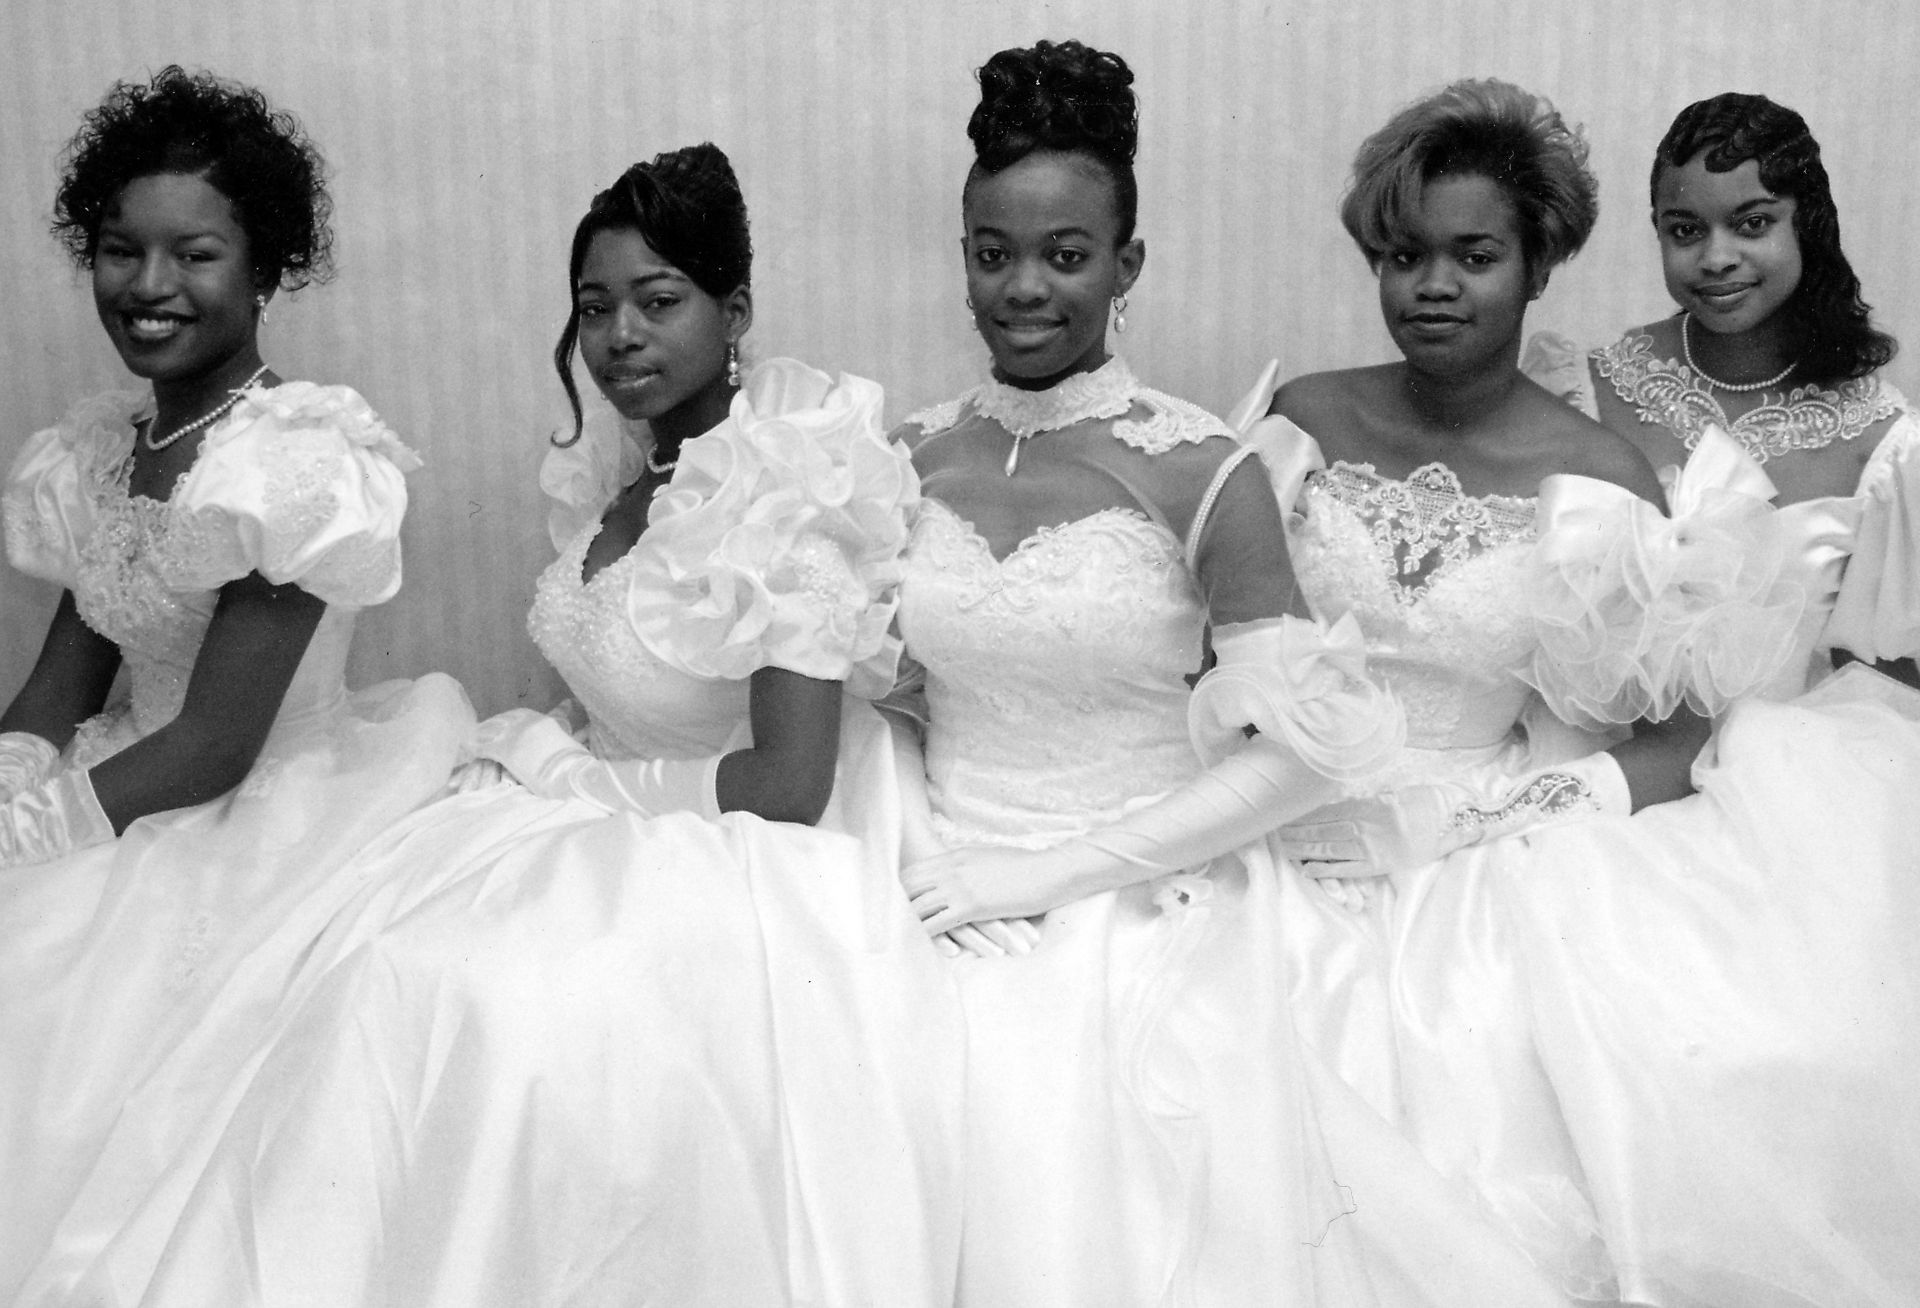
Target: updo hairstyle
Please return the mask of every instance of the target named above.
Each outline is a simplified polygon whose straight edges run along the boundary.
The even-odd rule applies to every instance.
[[[726,154],[710,142],[658,154],[650,162],[632,164],[610,188],[596,194],[574,232],[569,259],[569,315],[552,357],[574,416],[573,437],[556,445],[570,446],[580,438],[584,414],[572,366],[579,331],[578,289],[588,248],[596,234],[612,230],[634,230],[658,256],[688,277],[700,290],[717,299],[750,284],[752,253],[747,210],[737,179]]]
[[[1835,381],[1865,376],[1888,363],[1897,351],[1895,338],[1871,326],[1869,306],[1862,300],[1860,283],[1842,250],[1837,209],[1817,143],[1801,115],[1758,94],[1725,93],[1687,106],[1676,118],[1657,147],[1649,188],[1655,194],[1664,168],[1683,166],[1701,155],[1709,172],[1728,172],[1750,160],[1757,161],[1760,181],[1768,191],[1795,200],[1792,222],[1802,261],[1801,281],[1781,312],[1788,314],[1798,346],[1799,372],[1812,379]]]
[[[294,290],[331,275],[331,202],[324,183],[322,158],[292,115],[272,109],[260,91],[204,73],[191,74],[169,65],[145,83],[118,81],[101,104],[87,113],[65,152],[52,229],[79,268],[92,268],[101,227],[128,183],[155,174],[199,175],[228,199],[246,240],[256,285]]]
[[[1012,48],[995,53],[978,72],[982,98],[971,116],[967,129],[977,155],[967,186],[980,174],[995,175],[1037,151],[1076,154],[1095,162],[1112,182],[1118,231],[1116,246],[1132,240],[1137,216],[1138,194],[1133,165],[1138,139],[1138,111],[1131,70],[1120,55],[1093,49],[1074,39],[1058,43],[1042,40],[1030,48]]]
[[[1484,176],[1498,185],[1516,209],[1528,272],[1538,275],[1574,256],[1588,237],[1598,216],[1597,182],[1586,166],[1588,149],[1579,129],[1569,127],[1548,100],[1502,80],[1461,80],[1399,111],[1359,147],[1340,212],[1343,225],[1374,268],[1391,251],[1408,245],[1416,228],[1426,185],[1444,176]]]

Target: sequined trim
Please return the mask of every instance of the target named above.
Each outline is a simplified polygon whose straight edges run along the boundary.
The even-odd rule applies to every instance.
[[[1823,448],[1835,441],[1853,441],[1872,425],[1900,411],[1899,398],[1872,376],[1848,380],[1835,391],[1812,385],[1792,389],[1777,402],[1763,403],[1734,419],[1729,417],[1709,387],[1683,362],[1655,357],[1651,335],[1635,332],[1592,353],[1596,371],[1610,382],[1622,401],[1634,407],[1640,421],[1665,427],[1693,450],[1707,426],[1718,425],[1731,432],[1747,452],[1759,462],[1795,451]]]
[[[1455,472],[1438,461],[1422,466],[1402,480],[1383,478],[1370,465],[1341,462],[1309,474],[1308,485],[1350,509],[1366,526],[1375,545],[1396,570],[1395,586],[1404,597],[1418,597],[1441,569],[1504,543],[1534,535],[1537,503],[1532,497],[1493,496],[1467,496]],[[1410,586],[1398,578],[1418,577]]]
[[[1600,807],[1586,783],[1571,773],[1548,772],[1536,777],[1510,795],[1496,808],[1484,808],[1469,804],[1455,810],[1448,823],[1453,829],[1465,833],[1477,833],[1505,825],[1518,816],[1524,815],[1551,818],[1581,811],[1599,811]]]

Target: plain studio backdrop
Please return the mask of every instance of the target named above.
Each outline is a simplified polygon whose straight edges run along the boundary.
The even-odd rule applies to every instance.
[[[1074,36],[1127,57],[1142,101],[1140,228],[1149,256],[1117,344],[1148,383],[1224,412],[1273,356],[1285,375],[1392,358],[1369,274],[1335,217],[1348,161],[1358,143],[1401,104],[1460,76],[1501,76],[1548,96],[1588,133],[1603,203],[1586,252],[1558,273],[1528,322],[1593,344],[1669,311],[1646,207],[1651,150],[1681,106],[1724,90],[1759,91],[1803,112],[1826,151],[1848,250],[1879,320],[1908,345],[1891,374],[1910,394],[1920,376],[1920,274],[1911,221],[1920,153],[1912,126],[1920,15],[1906,0],[1279,0],[837,1],[429,0],[136,4],[123,0],[10,0],[0,21],[0,414],[0,464],[83,394],[131,384],[95,320],[87,284],[47,233],[60,148],[112,82],[177,62],[255,84],[302,121],[327,157],[336,205],[337,278],[274,303],[262,350],[282,376],[354,385],[427,463],[413,478],[403,593],[360,619],[354,684],[443,668],[467,685],[482,713],[562,693],[523,631],[534,575],[551,557],[535,470],[566,409],[548,359],[567,310],[566,245],[586,202],[633,160],[709,138],[733,158],[754,219],[756,315],[748,357],[788,355],[883,382],[891,421],[977,381],[987,362],[966,314],[957,237],[976,66],[1005,46]],[[0,703],[13,694],[37,652],[56,594],[0,568]]]

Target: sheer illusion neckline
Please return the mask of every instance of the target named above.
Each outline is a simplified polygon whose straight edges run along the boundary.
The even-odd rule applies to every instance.
[[[953,526],[964,541],[978,553],[1000,567],[1008,567],[1024,556],[1038,551],[1062,538],[1104,522],[1131,523],[1162,537],[1177,550],[1179,543],[1166,528],[1137,509],[1125,506],[1109,506],[1061,523],[1040,526],[1017,542],[1004,554],[996,553],[990,539],[969,520],[942,501],[930,497],[922,500],[922,512],[936,508]]]
[[[1467,563],[1513,541],[1531,539],[1537,531],[1538,496],[1468,495],[1454,470],[1437,460],[1416,468],[1404,478],[1384,477],[1371,463],[1340,460],[1310,477],[1310,482],[1349,513],[1370,538],[1397,600],[1404,608],[1424,600],[1435,585]]]

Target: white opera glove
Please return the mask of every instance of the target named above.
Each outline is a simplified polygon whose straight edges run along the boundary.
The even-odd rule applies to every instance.
[[[12,868],[47,862],[69,853],[114,839],[116,833],[97,800],[88,771],[72,768],[0,804],[0,868]]]
[[[1627,779],[1610,753],[1599,752],[1571,762],[1547,767],[1492,789],[1447,782],[1408,785],[1373,796],[1335,802],[1283,827],[1278,836],[1283,853],[1310,876],[1352,878],[1388,875],[1431,863],[1470,845],[1502,838],[1575,817],[1630,814],[1632,805]]]
[[[0,732],[0,799],[8,799],[38,785],[50,776],[59,758],[59,750],[43,737],[29,732]]]
[[[722,754],[691,760],[642,759],[613,761],[598,759],[550,716],[520,708],[488,720],[480,729],[475,752],[479,758],[495,760],[526,788],[547,799],[581,799],[608,812],[629,811],[648,816],[687,810],[713,820],[721,816],[714,784]]]

